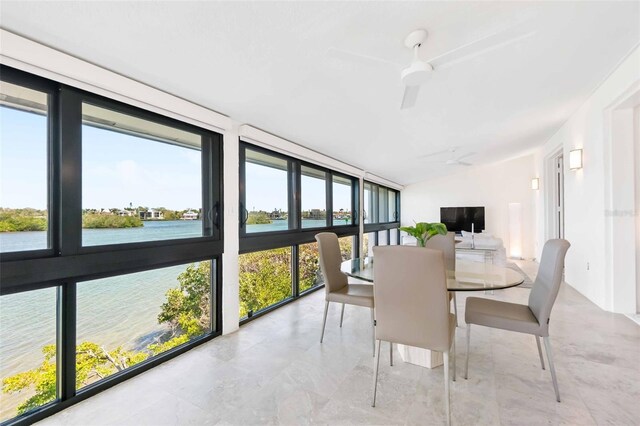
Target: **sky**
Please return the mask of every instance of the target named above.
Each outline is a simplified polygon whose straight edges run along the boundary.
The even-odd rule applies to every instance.
[[[122,208],[130,206],[163,207],[175,210],[201,207],[201,164],[200,151],[83,125],[82,182],[82,208]],[[0,207],[47,209],[46,117],[0,106]],[[286,172],[249,163],[246,168],[247,178],[247,208],[268,211],[275,209],[287,210],[287,181]],[[302,176],[302,209],[325,208],[325,189],[323,180]],[[348,186],[334,183],[334,210],[350,210],[350,190]]]

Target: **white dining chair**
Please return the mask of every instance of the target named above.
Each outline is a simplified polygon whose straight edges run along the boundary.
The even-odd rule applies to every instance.
[[[543,337],[556,398],[560,403],[560,396],[549,337],[549,330],[550,314],[558,293],[563,277],[565,255],[570,246],[569,242],[563,239],[553,239],[546,242],[544,246],[537,276],[530,293],[527,305],[506,302],[489,299],[473,297],[467,298],[465,309],[465,320],[467,324],[467,349],[465,367],[465,379],[468,379],[468,372],[471,324],[535,335],[536,342],[542,369],[545,369],[544,361],[539,337]]]
[[[373,247],[375,283],[374,287],[375,307],[375,337],[377,345],[374,368],[372,406],[375,408],[381,343],[383,341],[442,352],[444,357],[445,405],[447,424],[450,424],[449,360],[451,354],[453,362],[453,377],[455,381],[455,316],[450,313],[445,264],[442,251],[419,247],[402,246]]]
[[[325,290],[325,304],[320,343],[323,342],[329,303],[333,302],[342,304],[340,320],[340,327],[342,327],[344,314],[345,305],[361,306],[371,309],[371,317],[373,340],[373,351],[375,356],[375,334],[373,334],[374,314],[374,305],[373,286],[368,284],[359,284],[349,283],[347,276],[340,269],[342,259],[337,235],[333,233],[324,232],[316,235],[315,238],[318,244],[320,267],[324,278]]]
[[[445,235],[436,235],[425,242],[425,247],[442,251],[444,255],[446,270],[447,268],[448,279],[455,279],[456,258],[455,245],[455,232],[449,232]],[[456,325],[458,325],[458,315],[456,295],[456,291],[449,291],[449,298],[453,303],[454,313],[456,320]]]

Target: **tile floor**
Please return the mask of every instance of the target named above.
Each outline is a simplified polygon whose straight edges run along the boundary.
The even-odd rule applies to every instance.
[[[160,366],[42,421],[41,425],[194,425],[219,424],[249,425],[260,424],[406,424],[435,425],[444,423],[442,367],[430,370],[398,361],[392,368],[388,364],[388,346],[383,351],[376,409],[370,407],[372,372],[370,317],[367,309],[347,306],[343,328],[339,328],[339,305],[331,306],[324,343],[318,342],[323,304],[323,292],[318,292],[243,326],[238,332],[218,338]],[[640,424],[640,327],[627,317],[602,311],[570,287],[563,285],[552,315],[551,334],[562,402],[556,403],[549,372],[540,369],[535,340],[530,336],[477,327],[472,328],[472,337],[469,380],[462,379],[465,351],[465,327],[457,328],[458,381],[451,385],[453,425],[587,425],[596,424],[627,425]],[[473,295],[525,303],[529,290],[515,288],[488,295]],[[532,262],[521,262],[520,267],[533,277],[537,265]],[[463,319],[465,295],[460,293],[458,300],[460,314]]]

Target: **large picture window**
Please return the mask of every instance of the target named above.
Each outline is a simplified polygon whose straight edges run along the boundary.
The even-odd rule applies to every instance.
[[[109,376],[204,335],[211,330],[211,306],[212,270],[210,261],[203,261],[184,265],[180,265],[78,283],[77,298],[77,364],[83,367],[78,370],[77,384],[79,388],[95,383]]]
[[[240,270],[239,276],[240,288],[240,318],[251,317],[256,313],[292,297],[291,247],[285,247],[239,255]]]
[[[89,104],[83,102],[82,109],[83,122],[82,133],[82,239],[85,246],[197,237],[202,236],[202,186],[201,135],[189,132]]]
[[[340,244],[349,258],[357,255],[359,245],[357,239],[359,229],[357,216],[359,196],[358,191],[359,180],[341,173],[291,157],[241,142],[240,147],[240,294],[239,299],[241,324],[312,291],[322,286],[323,282],[318,263],[318,251],[314,236],[320,232],[335,232],[340,238]]]
[[[0,421],[33,423],[61,409],[173,357],[221,333],[221,258],[223,250],[222,185],[222,136],[217,133],[0,65],[0,287]]]

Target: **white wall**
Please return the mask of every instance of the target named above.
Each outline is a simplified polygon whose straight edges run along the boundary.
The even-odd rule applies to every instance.
[[[531,190],[531,180],[535,175],[534,155],[528,155],[522,157],[490,165],[467,168],[461,168],[454,174],[406,186],[401,195],[402,216],[401,220],[403,226],[422,221],[432,222],[440,220],[440,207],[485,206],[485,229],[502,239],[509,255],[509,203],[522,203],[522,253],[525,258],[535,257],[535,238],[536,218],[534,208],[534,201],[539,191]]]
[[[640,49],[636,48],[585,102],[559,130],[536,154],[536,174],[544,176],[546,159],[555,151],[562,149],[567,160],[571,149],[583,148],[583,168],[575,171],[568,170],[568,161],[565,162],[565,237],[572,245],[567,255],[565,277],[567,282],[602,308],[618,312],[635,312],[635,290],[626,285],[615,285],[614,275],[624,275],[634,267],[634,262],[625,266],[615,266],[611,254],[614,248],[618,251],[624,247],[612,246],[612,230],[615,225],[611,212],[624,207],[616,204],[616,188],[633,189],[635,179],[627,177],[627,171],[621,172],[620,167],[629,167],[619,163],[621,157],[612,150],[612,109],[621,98],[640,83]],[[536,200],[537,223],[544,223],[546,208],[544,200],[542,196]],[[539,254],[548,235],[544,226],[539,226],[536,239]],[[549,182],[543,182],[542,188],[548,190]],[[635,250],[632,243],[628,250]]]

